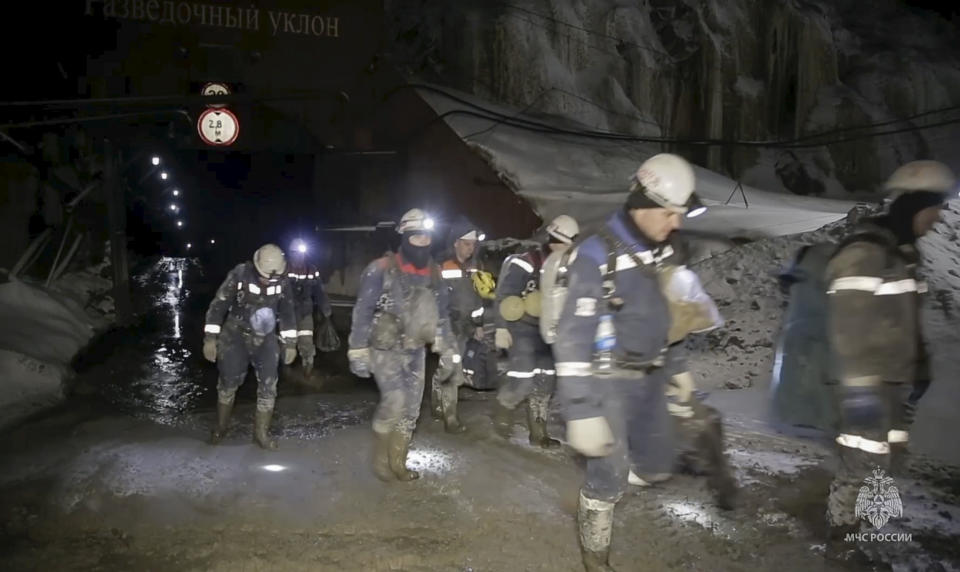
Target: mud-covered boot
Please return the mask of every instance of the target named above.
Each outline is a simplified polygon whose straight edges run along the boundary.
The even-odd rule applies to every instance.
[[[731,510],[735,507],[738,494],[737,484],[724,452],[724,441],[722,419],[718,411],[706,405],[699,404],[697,415],[705,415],[706,424],[696,439],[697,447],[707,461],[709,469],[707,484],[712,493],[718,507],[724,510]]]
[[[435,378],[431,380],[431,390],[430,394],[431,414],[434,420],[444,420],[443,401],[443,391],[442,384]]]
[[[500,403],[499,400],[495,400],[493,420],[494,429],[498,435],[504,439],[508,440],[512,437],[513,414],[513,410]]]
[[[387,482],[396,480],[396,477],[390,467],[389,448],[390,433],[381,433],[374,431],[373,456],[372,461],[373,473],[381,480]]]
[[[214,445],[219,444],[226,434],[229,427],[229,422],[234,403],[232,399],[227,403],[218,401],[217,406],[217,425],[212,431],[210,437],[210,443]]]
[[[267,410],[263,410],[257,409],[255,414],[254,435],[254,440],[257,445],[266,450],[277,450],[278,446],[277,442],[269,437],[269,428],[273,413],[273,409]]]
[[[838,525],[828,525],[828,535],[825,554],[825,558],[833,561],[859,565],[873,569],[874,563],[860,548],[857,541],[850,537],[862,531],[859,522],[854,524]]]
[[[613,572],[613,568],[609,564],[609,556],[612,532],[614,503],[586,498],[581,491],[579,500],[578,515],[579,536],[582,559],[586,572]]]
[[[408,469],[406,465],[410,442],[413,435],[408,435],[401,431],[395,431],[390,434],[389,443],[389,464],[392,471],[398,480],[403,481],[411,481],[419,478],[419,473]]]
[[[909,468],[909,451],[907,442],[889,442],[890,453],[889,457],[890,461],[890,474],[897,476],[906,476]]]
[[[452,383],[441,387],[441,392],[442,414],[446,432],[455,434],[465,432],[467,428],[460,421],[458,417],[458,406],[457,402],[458,392],[458,387]]]
[[[528,406],[527,415],[529,434],[529,441],[531,445],[538,446],[546,449],[559,447],[561,443],[557,440],[550,438],[547,432],[547,428],[546,419],[537,411],[532,407]]]

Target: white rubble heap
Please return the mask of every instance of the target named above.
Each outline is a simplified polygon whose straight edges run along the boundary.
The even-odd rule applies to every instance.
[[[109,267],[109,254],[103,262],[94,266],[65,274],[47,288],[29,281],[14,279],[0,283],[0,323],[5,324],[0,330],[0,427],[9,426],[38,411],[61,402],[64,397],[64,384],[72,373],[70,365],[75,356],[89,343],[96,333],[108,327],[114,320],[113,299],[106,293],[112,288],[112,281],[102,276]]]

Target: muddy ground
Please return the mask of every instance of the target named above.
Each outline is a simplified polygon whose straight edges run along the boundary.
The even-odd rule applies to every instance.
[[[274,432],[281,440],[281,451],[265,452],[251,444],[255,391],[251,378],[241,390],[231,435],[217,448],[205,443],[214,415],[215,369],[198,357],[203,313],[213,288],[192,264],[166,259],[141,274],[141,317],[134,326],[107,336],[77,363],[79,374],[67,405],[6,432],[0,444],[0,568],[7,570],[240,570],[579,571],[574,512],[583,468],[569,448],[547,452],[528,446],[519,414],[511,443],[495,437],[489,417],[492,394],[462,390],[463,417],[470,429],[465,435],[446,435],[425,407],[409,461],[423,476],[412,483],[381,483],[369,472],[370,418],[378,396],[372,384],[344,375],[343,355],[327,356],[310,380],[293,370],[282,376]],[[823,515],[833,456],[823,441],[776,434],[758,422],[746,393],[722,392],[710,397],[727,415],[728,451],[743,490],[740,506],[730,513],[716,510],[701,478],[680,475],[654,489],[634,489],[617,507],[611,562],[617,570],[791,571],[871,569],[824,560]],[[960,570],[960,486],[956,472],[916,460],[907,476],[898,477],[905,517],[890,522],[881,532],[912,533],[912,541],[877,544],[870,549],[896,570]],[[550,430],[563,434],[555,411]]]

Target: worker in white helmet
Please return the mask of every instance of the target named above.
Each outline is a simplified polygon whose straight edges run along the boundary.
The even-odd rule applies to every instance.
[[[434,352],[440,354],[438,381],[445,382],[459,367],[460,357],[449,323],[447,291],[442,282],[438,265],[432,261],[430,249],[435,222],[420,209],[412,209],[403,215],[397,228],[402,237],[399,251],[373,261],[363,272],[353,312],[348,354],[351,371],[359,377],[374,377],[381,395],[373,420],[374,441],[373,468],[377,477],[385,481],[408,481],[419,478],[419,473],[407,468],[406,461],[413,433],[418,420],[425,382],[425,347],[431,344]]]
[[[843,541],[848,533],[858,532],[862,523],[856,509],[862,482],[877,469],[885,474],[897,469],[908,442],[914,407],[930,381],[921,334],[920,302],[926,287],[918,278],[917,241],[938,223],[943,203],[956,192],[957,180],[947,165],[934,161],[913,161],[898,168],[885,184],[891,200],[882,215],[861,221],[858,229],[840,244],[827,265],[828,303],[827,336],[835,370],[840,427],[837,439],[840,461],[829,495],[827,513],[830,530],[829,554],[838,558],[864,558]]]
[[[513,412],[523,401],[527,401],[527,421],[530,444],[545,448],[559,447],[559,441],[550,438],[547,429],[548,406],[556,385],[554,362],[550,347],[541,337],[539,323],[541,313],[540,294],[541,266],[550,253],[570,245],[579,233],[579,227],[575,219],[567,215],[559,215],[546,226],[546,241],[538,248],[507,257],[502,266],[496,289],[495,302],[495,348],[507,351],[509,363],[504,382],[498,390],[493,419],[495,429],[502,438],[509,439],[513,428]]]
[[[275,244],[266,244],[255,252],[252,262],[242,263],[231,270],[219,288],[206,314],[204,333],[203,354],[206,359],[217,364],[219,372],[218,391],[217,425],[211,436],[211,443],[219,443],[226,434],[237,390],[244,380],[249,366],[253,366],[258,382],[254,435],[255,442],[264,449],[277,449],[277,444],[268,434],[276,398],[280,348],[277,331],[284,350],[284,364],[292,363],[296,356],[296,322],[292,292],[285,276],[286,262],[283,251]]]
[[[681,226],[683,219],[703,212],[696,195],[694,169],[685,159],[671,154],[658,154],[643,163],[634,176],[624,208],[613,214],[597,232],[572,247],[566,267],[567,290],[553,345],[558,381],[558,394],[566,416],[568,444],[586,457],[586,480],[580,492],[578,519],[583,566],[590,572],[610,570],[608,561],[613,523],[613,509],[631,481],[647,484],[669,475],[676,456],[665,392],[673,376],[685,374],[687,368],[671,343],[672,310],[660,271],[677,257],[669,241],[673,232]]]

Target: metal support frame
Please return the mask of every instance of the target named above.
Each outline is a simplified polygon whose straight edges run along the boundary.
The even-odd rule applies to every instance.
[[[104,141],[104,182],[106,194],[108,198],[108,218],[110,234],[110,243],[111,263],[113,274],[113,294],[116,310],[116,318],[119,325],[128,324],[132,317],[126,238],[126,212],[125,201],[119,173],[120,158],[111,141]]]
[[[724,205],[728,205],[738,190],[739,190],[744,202],[746,208],[749,208],[749,204],[743,187],[741,182],[737,180],[737,183],[728,198],[724,203]]]

